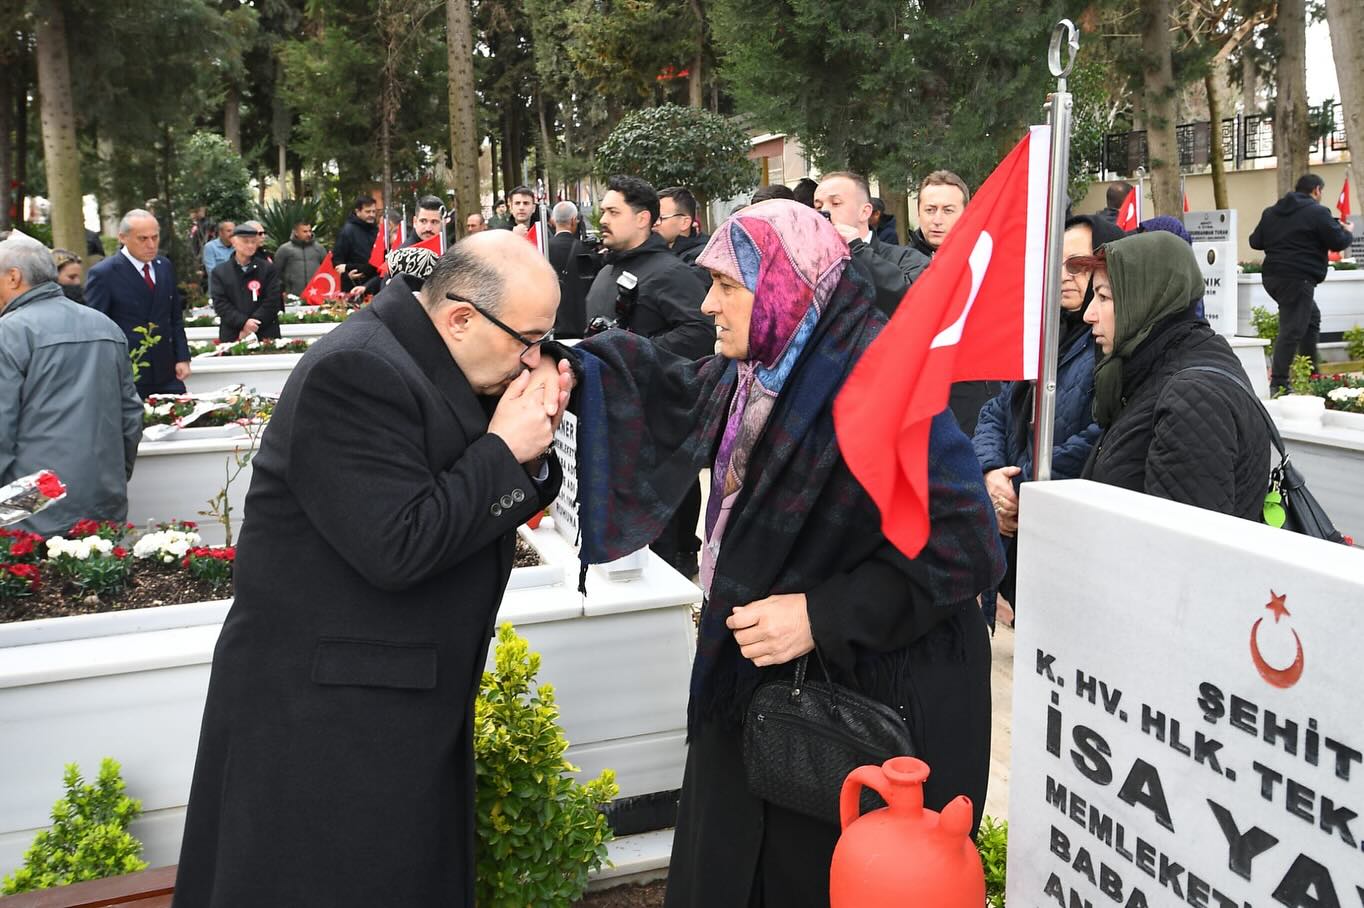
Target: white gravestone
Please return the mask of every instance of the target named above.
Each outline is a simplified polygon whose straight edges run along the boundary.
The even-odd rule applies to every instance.
[[[1007,901],[1010,906],[1172,906],[1334,908],[1364,904],[1364,729],[1359,702],[1360,639],[1364,639],[1364,552],[1107,486],[1073,481],[1024,485],[1017,594],[1021,606],[1015,653]]]
[[[1233,209],[1184,213],[1184,223],[1193,241],[1193,250],[1204,279],[1204,311],[1211,327],[1220,334],[1228,337],[1236,334],[1237,320],[1237,243],[1236,238],[1237,212]]]

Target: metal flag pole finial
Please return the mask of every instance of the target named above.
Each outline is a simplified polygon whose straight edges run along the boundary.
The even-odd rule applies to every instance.
[[[1053,28],[1048,55],[1049,70],[1057,79],[1057,89],[1051,96],[1048,104],[1051,133],[1049,196],[1046,250],[1043,283],[1044,319],[1042,353],[1035,396],[1034,425],[1034,479],[1044,481],[1050,479],[1055,423],[1055,397],[1058,366],[1062,257],[1073,99],[1067,90],[1066,78],[1074,64],[1079,49],[1078,30],[1069,19],[1063,19]],[[1070,52],[1062,59],[1066,48]]]

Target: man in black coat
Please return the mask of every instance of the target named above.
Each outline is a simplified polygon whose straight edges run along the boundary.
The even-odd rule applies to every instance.
[[[1329,209],[1320,202],[1325,181],[1314,173],[1299,178],[1294,190],[1266,209],[1249,239],[1250,247],[1266,252],[1261,275],[1264,289],[1277,303],[1279,315],[1279,334],[1274,344],[1271,368],[1271,392],[1288,392],[1289,367],[1296,356],[1305,355],[1312,359],[1314,371],[1318,364],[1317,344],[1320,326],[1320,310],[1314,299],[1314,288],[1327,277],[1328,252],[1348,249],[1353,237],[1347,226],[1331,217]]]
[[[378,234],[377,213],[377,204],[371,195],[362,195],[356,199],[351,213],[339,232],[332,252],[334,265],[341,273],[342,290],[348,292],[355,286],[364,284],[377,275],[377,270],[369,261]]]
[[[897,309],[907,289],[929,264],[928,257],[912,249],[884,242],[877,237],[870,224],[873,207],[866,179],[857,173],[841,171],[826,174],[816,188],[815,207],[825,214],[848,245],[853,265],[869,278],[876,291],[876,306],[889,317]]]
[[[619,327],[651,339],[658,346],[686,358],[698,359],[715,353],[715,325],[700,309],[707,292],[695,269],[673,254],[664,238],[653,230],[660,213],[659,195],[650,184],[636,177],[612,176],[601,204],[601,239],[608,252],[605,266],[597,275],[587,295],[588,320],[601,317],[617,321]],[[701,491],[699,483],[693,485],[671,521],[650,548],[686,577],[696,576],[701,541],[695,534],[700,515]]]
[[[586,298],[587,290],[600,267],[600,260],[591,254],[577,237],[579,212],[575,203],[565,201],[557,203],[551,213],[551,221],[555,232],[548,244],[549,261],[558,276],[560,288],[560,301],[555,324],[555,335],[561,338],[582,338],[586,329]]]
[[[554,499],[562,475],[549,447],[570,383],[566,361],[557,370],[541,350],[557,306],[557,281],[544,259],[520,237],[494,231],[464,240],[442,258],[418,298],[403,280],[391,282],[373,303],[315,344],[292,373],[256,456],[235,567],[235,599],[216,645],[173,903],[178,908],[472,906],[475,784],[472,744],[473,708],[499,604],[512,566],[516,528]]]
[[[213,269],[212,305],[219,318],[219,343],[234,343],[252,334],[263,339],[276,339],[280,337],[279,315],[283,307],[280,278],[274,263],[257,255],[264,234],[259,222],[247,221],[235,227],[232,237],[233,256]]]
[[[123,329],[131,352],[137,350],[144,339],[137,329],[155,326],[148,334],[161,338],[142,356],[143,367],[136,381],[137,392],[144,397],[154,394],[182,394],[186,390],[184,381],[191,373],[190,355],[183,323],[183,299],[177,285],[174,267],[169,259],[158,254],[160,230],[156,217],[144,209],[133,209],[120,220],[118,237],[123,249],[92,267],[88,273],[84,299],[85,304],[107,316]]]
[[[645,181],[629,176],[614,176],[608,183],[608,190],[602,200],[601,241],[608,251],[603,269],[596,275],[587,297],[588,320],[600,317],[617,321],[620,327],[652,339],[657,346],[694,360],[714,353],[715,331],[712,321],[700,311],[706,290],[691,268],[671,253],[664,239],[652,230],[660,212],[657,192]]]

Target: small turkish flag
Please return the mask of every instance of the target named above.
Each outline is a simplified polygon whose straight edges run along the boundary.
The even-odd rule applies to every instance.
[[[332,255],[329,251],[302,292],[301,297],[307,302],[313,305],[323,305],[324,297],[338,292],[340,288],[340,276],[334,266],[332,259]]]
[[[1349,194],[1349,178],[1347,174],[1337,202],[1337,207],[1342,220],[1349,219],[1351,212],[1351,208]]]
[[[1124,199],[1119,209],[1116,224],[1118,228],[1126,232],[1134,231],[1139,227],[1138,199],[1137,190],[1134,186]]]
[[[911,286],[887,326],[865,352],[835,400],[834,417],[839,445],[848,467],[879,508],[886,537],[909,558],[917,555],[929,537],[928,450],[931,421],[947,407],[951,384],[958,381],[1036,379],[1039,366],[1044,307],[1042,289],[1046,239],[1050,128],[1039,125],[1006,157],[976,193],[925,272]]]
[[[381,219],[381,224],[369,257],[369,264],[376,269],[380,276],[388,276],[389,271],[386,260],[387,250],[397,244],[393,240]]]
[[[1188,197],[1186,191],[1183,195],[1183,209],[1184,213],[1188,213],[1190,210],[1190,205]]]
[[[442,234],[438,233],[425,240],[412,244],[412,248],[420,248],[429,250],[438,256],[443,255],[443,239]]]

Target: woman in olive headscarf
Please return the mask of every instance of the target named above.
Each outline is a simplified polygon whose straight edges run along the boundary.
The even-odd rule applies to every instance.
[[[756,686],[791,676],[793,661],[817,648],[833,679],[898,710],[908,723],[920,755],[932,768],[924,800],[936,809],[963,792],[982,810],[989,763],[989,643],[975,597],[999,578],[1003,568],[996,527],[969,443],[947,410],[934,419],[930,435],[931,539],[916,559],[905,558],[881,534],[879,513],[843,463],[833,426],[832,404],[849,372],[884,324],[867,281],[850,267],[847,245],[817,212],[792,201],[772,200],[739,211],[721,226],[697,261],[714,276],[703,310],[716,319],[720,355],[696,362],[678,359],[633,334],[609,331],[575,347],[584,377],[576,392],[580,524],[584,560],[602,562],[644,545],[664,526],[701,467],[713,468],[700,577],[706,598],[700,619],[688,710],[688,756],[669,875],[668,907],[825,906],[837,824],[764,800],[747,790],[740,725]],[[829,779],[831,802],[841,780]]]
[[[1093,271],[1094,300],[1084,315],[1104,355],[1094,370],[1094,416],[1103,430],[1082,477],[1259,522],[1269,477],[1270,438],[1247,376],[1230,345],[1195,313],[1205,285],[1190,246],[1166,231],[1134,235],[1105,245],[1092,257],[1074,263]]]

